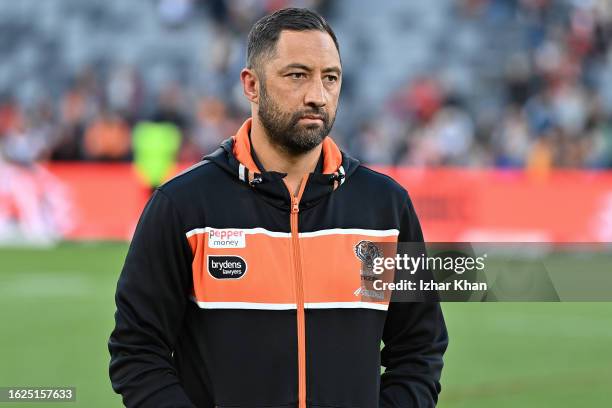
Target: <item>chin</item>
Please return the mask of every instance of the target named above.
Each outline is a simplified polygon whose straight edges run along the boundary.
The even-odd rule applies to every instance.
[[[314,123],[310,124],[304,125],[302,126],[306,129],[320,129],[324,126],[322,124]]]

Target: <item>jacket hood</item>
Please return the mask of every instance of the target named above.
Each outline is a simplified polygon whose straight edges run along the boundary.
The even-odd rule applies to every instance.
[[[252,118],[248,118],[243,124],[235,135],[223,141],[218,149],[203,159],[213,163],[256,190],[276,206],[286,209],[290,208],[291,197],[283,181],[286,173],[271,171],[260,170],[253,155],[249,136],[252,122]],[[318,170],[310,174],[300,203],[300,209],[309,208],[325,196],[340,187],[359,166],[359,161],[349,156],[340,150],[332,139],[328,136],[322,141],[322,166],[317,166]]]

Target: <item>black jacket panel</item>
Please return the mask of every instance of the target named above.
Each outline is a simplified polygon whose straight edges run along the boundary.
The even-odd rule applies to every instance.
[[[140,219],[117,286],[116,326],[109,339],[111,382],[127,407],[298,407],[298,353],[296,328],[295,281],[292,265],[289,195],[279,174],[246,167],[235,156],[236,139],[229,139],[211,156],[159,188],[151,198]],[[434,407],[440,390],[442,359],[448,340],[439,303],[400,303],[380,304],[358,301],[336,290],[336,281],[347,290],[360,279],[341,264],[358,262],[354,255],[355,241],[365,239],[376,241],[379,233],[387,240],[422,241],[423,236],[408,193],[392,179],[360,165],[343,153],[336,173],[311,173],[299,209],[299,238],[303,268],[307,406],[353,408]],[[240,259],[246,268],[228,279],[215,275],[213,260]],[[210,233],[221,230],[247,234],[238,240],[236,249],[214,247]],[[387,368],[381,377],[380,364]]]

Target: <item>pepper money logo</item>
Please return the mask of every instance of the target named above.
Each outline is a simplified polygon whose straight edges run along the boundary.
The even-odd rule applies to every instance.
[[[228,228],[224,229],[214,229],[212,228],[209,230],[208,245],[211,248],[245,248],[246,246],[245,232],[243,230],[239,229]]]
[[[207,258],[207,268],[210,275],[216,279],[240,279],[247,273],[247,263],[242,257],[233,255],[209,255]]]

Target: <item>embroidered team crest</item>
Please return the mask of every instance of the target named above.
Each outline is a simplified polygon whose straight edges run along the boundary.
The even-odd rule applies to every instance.
[[[356,244],[354,249],[357,257],[359,259],[362,261],[362,274],[373,275],[372,271],[373,267],[374,259],[382,257],[382,251],[377,245],[370,241],[362,240]]]
[[[378,277],[373,273],[374,260],[383,256],[383,252],[377,245],[370,241],[362,240],[355,245],[354,249],[356,257],[361,260],[361,268],[360,272],[361,276],[361,286],[352,293],[356,296],[366,300],[370,300],[379,301],[384,300],[384,292],[380,291],[374,290],[372,284]]]

